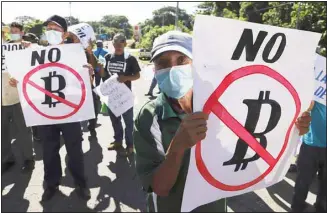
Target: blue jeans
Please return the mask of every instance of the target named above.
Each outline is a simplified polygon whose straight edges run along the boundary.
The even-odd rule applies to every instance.
[[[316,204],[319,206],[326,206],[326,193],[327,189],[326,180],[326,172],[327,168],[326,161],[326,148],[310,146],[304,143],[302,143],[297,163],[298,171],[294,189],[292,204],[291,206],[293,211],[302,212],[305,210],[305,203],[310,187],[314,180],[318,171],[319,171],[318,184],[318,190],[316,200]]]
[[[157,81],[155,77],[153,77],[149,90],[149,94],[152,94],[155,87],[156,87],[157,83]],[[160,92],[160,87],[159,90]]]
[[[127,148],[132,147],[133,147],[133,128],[134,124],[133,115],[133,107],[127,111],[121,116],[117,117],[112,113],[108,107],[108,113],[110,117],[114,131],[114,138],[115,142],[120,143],[122,143],[123,139],[124,133],[121,121],[121,117],[123,117],[125,124],[125,140]]]

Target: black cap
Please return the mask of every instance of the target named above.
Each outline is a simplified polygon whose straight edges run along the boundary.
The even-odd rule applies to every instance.
[[[64,32],[67,32],[68,25],[66,19],[62,17],[57,15],[54,15],[49,18],[47,20],[43,25],[45,26],[49,24],[51,22],[53,22],[64,29]]]
[[[22,40],[28,41],[32,43],[38,43],[39,39],[35,34],[31,33],[26,33],[22,38],[24,39]]]

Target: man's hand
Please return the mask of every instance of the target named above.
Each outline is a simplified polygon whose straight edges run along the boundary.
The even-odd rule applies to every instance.
[[[299,134],[300,136],[306,134],[309,130],[309,128],[311,120],[311,116],[309,112],[304,112],[297,120],[295,123],[295,124],[299,131]]]
[[[118,76],[117,80],[119,81],[117,82],[124,83],[129,80],[128,77],[129,76],[120,75],[122,76]]]
[[[93,44],[91,40],[91,38],[88,43],[89,43],[88,47],[86,48],[86,52],[89,54],[93,54]]]
[[[192,147],[197,143],[202,140],[205,139],[207,130],[207,126],[208,114],[201,112],[198,112],[191,114],[184,118],[174,138],[173,139],[176,151],[183,152],[187,149]]]
[[[10,78],[9,83],[9,85],[13,87],[17,87],[18,81],[15,79],[14,78]]]
[[[83,65],[83,68],[87,68],[89,72],[90,77],[91,76],[94,74],[94,70],[91,64],[90,64]]]

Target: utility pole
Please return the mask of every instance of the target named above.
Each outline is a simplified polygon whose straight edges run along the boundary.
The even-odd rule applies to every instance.
[[[179,6],[179,2],[177,2],[176,9],[175,23],[175,30],[179,29],[178,28],[178,16]]]
[[[299,19],[301,7],[301,2],[298,2],[297,18],[296,23],[296,29],[299,29]]]
[[[72,21],[71,7],[71,3],[73,2],[69,2],[69,8],[70,12],[69,21],[70,22],[69,25],[71,25]]]

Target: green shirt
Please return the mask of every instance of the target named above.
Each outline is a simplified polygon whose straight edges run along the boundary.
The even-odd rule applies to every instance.
[[[149,102],[141,109],[139,114],[135,121],[134,132],[134,142],[136,157],[136,170],[138,175],[141,180],[144,190],[148,192],[147,201],[148,205],[147,206],[149,212],[180,212],[182,200],[190,158],[190,150],[187,150],[184,155],[182,164],[176,182],[170,192],[169,196],[163,197],[155,195],[152,190],[151,185],[154,172],[165,159],[165,154],[169,146],[171,141],[180,125],[181,121],[185,114],[176,114],[163,94],[160,94],[157,99]],[[226,199],[222,199],[199,207],[192,211],[197,212],[226,212]]]

